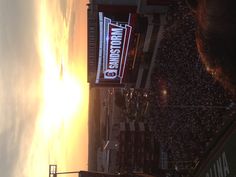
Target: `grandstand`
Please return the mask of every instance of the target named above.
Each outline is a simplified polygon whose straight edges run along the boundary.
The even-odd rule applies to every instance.
[[[217,134],[221,133],[227,123],[233,120],[234,116],[224,116],[232,113],[235,109],[230,93],[226,92],[219,83],[215,81],[213,76],[209,74],[202,65],[196,48],[195,39],[196,22],[192,13],[184,1],[178,1],[171,4],[167,16],[167,21],[156,59],[155,68],[152,75],[150,109],[150,114],[149,121],[156,133],[155,134],[167,155],[168,168],[173,176],[181,175],[186,176],[192,175],[198,165],[207,157]]]
[[[143,122],[148,123],[153,131],[152,135],[160,146],[160,156],[159,160],[156,164],[152,164],[153,167],[150,175],[161,177],[173,176],[180,177],[194,176],[217,177],[235,176],[236,172],[234,151],[235,147],[235,103],[232,99],[230,94],[215,80],[213,75],[209,74],[202,64],[196,47],[195,40],[196,23],[193,13],[184,0],[178,0],[171,3],[165,16],[165,24],[161,29],[161,33],[158,33],[158,46],[155,51],[155,55],[150,55],[155,60],[148,66],[154,68],[148,71],[147,78],[150,78],[150,85],[143,92],[136,88],[126,96],[126,101],[129,100],[129,104],[125,104],[122,108],[124,114],[119,115],[123,121],[136,121],[141,118]],[[144,42],[143,48],[148,45],[153,46]],[[124,90],[130,90],[122,84]],[[147,35],[145,38],[151,40],[151,37]],[[156,37],[152,44],[156,44]],[[142,81],[137,80],[136,85]],[[188,2],[194,3],[193,0]],[[145,93],[145,97],[141,96]],[[152,71],[150,75],[149,71]]]

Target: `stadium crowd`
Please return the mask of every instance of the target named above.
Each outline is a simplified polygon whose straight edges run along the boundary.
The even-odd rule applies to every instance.
[[[194,168],[207,152],[216,134],[223,128],[230,117],[223,116],[231,111],[235,104],[231,99],[231,95],[223,89],[219,83],[215,81],[213,77],[214,73],[209,74],[201,63],[196,47],[195,40],[195,33],[196,27],[195,20],[192,13],[186,5],[185,2],[181,0],[171,4],[166,19],[165,31],[157,54],[155,67],[152,78],[150,97],[150,113],[148,120],[155,131],[155,135],[161,145],[168,156],[168,162],[177,170]],[[182,167],[179,162],[192,162],[183,164],[189,164]]]

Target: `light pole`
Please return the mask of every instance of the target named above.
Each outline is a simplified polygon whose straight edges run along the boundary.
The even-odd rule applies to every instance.
[[[57,172],[57,165],[54,165],[50,164],[49,167],[49,177],[57,177],[57,175],[58,175],[62,174],[60,175],[67,174],[78,174],[78,177],[79,177],[79,171],[75,171],[63,172]]]

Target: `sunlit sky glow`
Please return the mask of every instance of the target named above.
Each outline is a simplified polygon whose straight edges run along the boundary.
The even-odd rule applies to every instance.
[[[51,0],[31,1],[27,2],[23,1],[18,3],[14,1],[3,0],[0,4],[0,24],[3,28],[0,29],[0,121],[0,158],[1,162],[0,171],[4,170],[4,174],[8,176],[36,177],[48,176],[48,170],[49,164],[58,164],[58,171],[79,170],[87,170],[88,146],[88,127],[87,123],[88,111],[88,85],[86,79],[86,12],[86,0]],[[71,13],[75,14],[73,21],[71,23]]]
[[[82,72],[87,71],[73,72],[72,69],[77,67],[69,65],[78,65],[78,62],[69,62],[68,55],[69,57],[69,27],[74,27],[74,25],[69,26],[71,11],[82,10],[80,9],[71,9],[79,6],[71,1],[67,1],[66,16],[63,16],[60,10],[59,1],[40,1],[39,22],[39,47],[43,71],[43,103],[41,112],[39,116],[38,128],[39,134],[34,137],[44,140],[43,144],[47,144],[49,153],[47,159],[49,163],[58,164],[58,170],[72,170],[87,169],[87,160],[87,112],[84,111],[84,106],[88,105],[87,98],[88,97],[86,87],[81,85],[85,85]],[[86,60],[86,58],[77,58],[73,55],[70,55],[76,60]],[[86,28],[85,24],[80,24],[79,28]],[[79,141],[82,146],[77,146],[76,141]],[[61,77],[61,71],[63,74]],[[84,9],[86,9],[84,4]]]

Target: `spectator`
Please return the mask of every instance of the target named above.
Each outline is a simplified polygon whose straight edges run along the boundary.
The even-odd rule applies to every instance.
[[[215,42],[203,38],[208,34],[204,24],[204,13],[201,11],[200,4],[193,14],[184,1],[175,1],[170,7],[167,16],[167,23],[163,36],[163,40],[161,41],[156,60],[156,67],[152,76],[152,85],[150,105],[151,106],[149,120],[155,131],[155,135],[160,143],[168,153],[168,161],[175,163],[172,167],[179,166],[178,162],[194,162],[192,163],[186,163],[186,168],[190,168],[189,164],[195,166],[205,155],[216,133],[220,131],[225,124],[227,118],[222,118],[222,116],[232,111],[231,106],[233,103],[230,93],[223,88],[215,79],[215,77],[222,81],[227,77],[227,85],[233,93],[232,88],[235,88],[235,68],[235,60],[227,59],[225,63],[220,60],[222,58],[229,58],[235,55],[231,42],[236,38],[229,39],[229,43],[226,43],[227,50],[222,43],[212,47],[212,51],[220,52],[219,56],[223,56],[218,59],[210,60],[207,55],[209,49],[205,47]],[[194,15],[195,12],[199,14],[196,22]],[[230,61],[232,66],[229,66],[229,70],[225,69]],[[217,51],[220,45],[224,51]],[[197,45],[196,47],[195,33],[197,33]],[[232,20],[236,18],[230,19],[230,17],[226,16],[228,20]],[[200,28],[195,24],[200,22]],[[219,54],[210,54],[212,57]],[[218,69],[220,65],[224,66],[220,69]],[[227,30],[231,33],[231,28]],[[213,37],[218,43],[218,39]],[[201,52],[199,57],[198,50]],[[227,46],[232,46],[229,49]],[[228,13],[235,13],[233,11]],[[227,29],[223,32],[226,33]],[[203,60],[204,66],[201,60]]]

